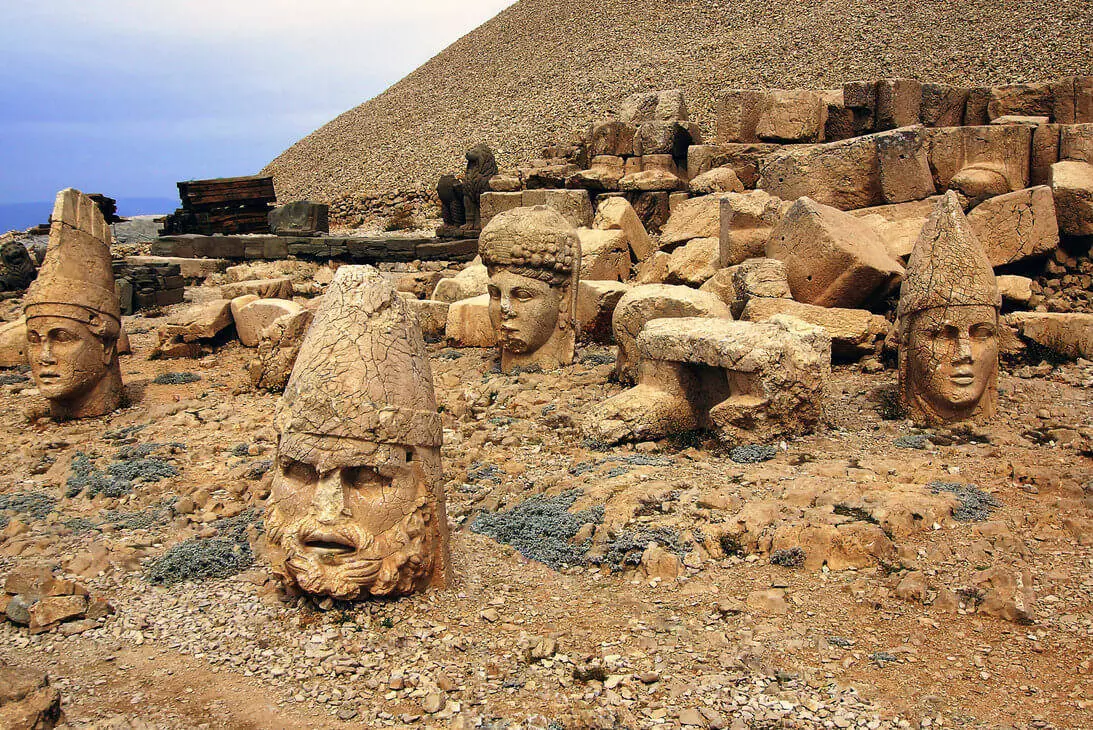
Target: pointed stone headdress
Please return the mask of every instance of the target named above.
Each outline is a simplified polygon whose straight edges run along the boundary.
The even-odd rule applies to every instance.
[[[24,307],[27,319],[39,316],[60,316],[79,321],[101,331],[117,335],[120,330],[121,311],[115,288],[109,245],[111,233],[98,206],[92,199],[71,187],[56,194],[47,252],[37,278],[28,290]]]
[[[428,357],[418,323],[390,282],[371,266],[343,266],[338,269],[306,335],[276,415],[276,424],[282,435],[282,451],[316,450],[345,456],[368,455],[388,445],[440,447],[442,438],[441,420],[437,411]]]
[[[937,307],[979,305],[1000,308],[1001,300],[994,273],[985,252],[966,219],[956,194],[950,191],[939,202],[928,218],[913,248],[902,285],[897,316],[904,318],[913,313]]]

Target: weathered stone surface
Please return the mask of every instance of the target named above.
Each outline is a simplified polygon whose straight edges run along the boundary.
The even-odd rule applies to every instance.
[[[623,100],[620,106],[619,116],[622,121],[632,124],[638,124],[651,121],[686,121],[688,117],[688,112],[683,92],[680,88],[649,92],[641,92],[630,95]]]
[[[875,130],[882,131],[916,124],[920,121],[922,101],[922,90],[920,81],[911,79],[896,78],[879,80],[876,85]]]
[[[720,240],[715,237],[694,238],[671,252],[668,264],[668,273],[665,281],[670,284],[683,284],[691,286],[699,286],[714,275],[719,268],[720,252]]]
[[[785,262],[791,291],[797,301],[822,306],[854,307],[897,283],[903,274],[903,266],[890,256],[883,242],[872,228],[858,218],[803,197],[795,203],[772,231],[766,247],[767,256]]]
[[[676,175],[664,169],[652,169],[629,174],[620,179],[619,190],[630,192],[651,192],[683,190],[687,184]]]
[[[486,192],[481,195],[480,202],[481,219],[483,226],[499,213],[523,206],[523,191],[514,191],[512,192]]]
[[[826,118],[827,106],[820,94],[814,91],[802,89],[786,90],[776,89],[765,92],[760,103],[758,120],[756,126],[756,134],[762,141],[783,142],[811,142],[822,141]]]
[[[647,232],[651,234],[659,234],[663,226],[667,221],[670,214],[670,194],[666,191],[651,191],[647,192],[630,193],[627,197]]]
[[[522,195],[522,207],[545,206],[557,212],[574,227],[587,227],[591,226],[593,211],[590,198],[587,192],[583,190],[549,189],[525,190]]]
[[[235,318],[236,331],[240,342],[247,347],[257,347],[261,339],[261,333],[276,320],[287,315],[298,315],[306,310],[302,306],[289,300],[281,299],[260,299],[252,301],[239,308],[236,313]]]
[[[26,320],[22,317],[11,322],[0,324],[0,367],[7,368],[17,367],[28,364],[27,355],[27,339]]]
[[[962,125],[968,93],[968,89],[937,83],[922,83],[921,88],[921,99],[920,120],[922,124],[931,127],[946,127]]]
[[[640,124],[634,139],[634,154],[641,156],[667,154],[678,160],[686,160],[687,148],[692,144],[702,144],[701,131],[697,125],[685,122],[673,121],[653,121]]]
[[[256,357],[248,363],[247,370],[250,381],[254,387],[273,392],[281,392],[287,384],[304,339],[314,317],[314,311],[301,307],[299,311],[287,313],[275,319],[261,331],[258,341]]]
[[[294,293],[291,276],[277,278],[249,280],[225,284],[220,287],[221,297],[225,299],[233,299],[240,296],[251,294],[264,299],[274,298],[285,299],[291,299]]]
[[[1032,285],[1032,279],[1023,276],[1013,275],[996,275],[996,281],[1004,303],[1020,305],[1027,305],[1033,296]]]
[[[960,173],[972,168],[1002,176],[1008,188],[1005,192],[1027,187],[1030,164],[1032,129],[1024,125],[985,125],[987,126],[941,128],[928,130],[930,163],[936,187],[941,190],[952,187],[972,197],[969,190],[951,184]]]
[[[815,306],[794,301],[788,298],[751,298],[740,316],[743,321],[765,321],[776,315],[788,315],[824,329],[831,338],[831,355],[837,361],[852,361],[878,352],[890,328],[890,324],[884,317],[873,314],[866,310]]]
[[[875,129],[876,95],[876,81],[854,81],[845,83],[842,88],[843,104],[846,108],[850,109],[853,115],[854,135],[871,134]]]
[[[716,103],[716,118],[717,142],[722,143],[753,142],[757,141],[756,129],[764,96],[763,92],[752,90],[728,90],[721,93]]]
[[[634,284],[647,284],[662,283],[666,280],[668,273],[668,266],[671,259],[671,254],[658,250],[636,267]]]
[[[1011,84],[991,87],[987,110],[989,119],[993,120],[1000,117],[1010,115],[1041,116],[1051,116],[1054,111],[1050,83],[1035,83],[1033,84]]]
[[[752,298],[779,298],[790,299],[791,295],[784,263],[775,259],[761,258],[752,258],[738,265],[720,269],[700,287],[700,291],[709,291],[715,294],[730,307],[734,318],[739,318],[745,307]]]
[[[85,615],[88,605],[88,600],[86,596],[80,595],[68,595],[64,596],[51,596],[43,597],[34,603],[30,608],[30,622],[29,626],[31,630],[40,629],[51,627],[64,621]]]
[[[626,233],[621,230],[607,230],[580,228],[577,233],[580,240],[581,256],[581,279],[625,281],[629,277],[630,269],[630,253]]]
[[[180,275],[186,279],[204,279],[213,274],[223,272],[228,268],[230,262],[226,259],[212,258],[195,258],[160,256],[127,256],[125,259],[126,263],[134,266],[155,265],[175,265],[179,266]]]
[[[231,301],[227,299],[215,299],[202,304],[192,306],[186,310],[171,315],[163,328],[163,334],[167,337],[176,337],[187,343],[203,339],[212,339],[231,325],[233,321]]]
[[[724,166],[732,168],[746,190],[754,188],[759,178],[759,162],[761,158],[780,148],[778,144],[754,143],[724,143],[715,145],[692,145],[688,150],[687,172],[692,181],[698,176],[715,168]]]
[[[1056,249],[1059,243],[1059,229],[1052,192],[1046,185],[1024,189],[987,199],[967,214],[967,219],[980,243],[983,247],[992,266],[998,266],[1046,255]]]
[[[416,317],[423,334],[426,338],[434,338],[442,336],[445,332],[450,302],[427,299],[423,300],[413,299],[407,299],[407,304]]]
[[[933,197],[923,200],[867,208],[851,211],[850,214],[860,218],[874,228],[883,240],[889,253],[893,258],[905,260],[910,254],[926,219],[936,206],[938,198]]]
[[[622,296],[633,287],[629,284],[616,281],[601,281],[582,278],[579,283],[577,305],[577,320],[582,332],[592,341],[600,343],[613,343],[612,320],[615,309]]]
[[[329,206],[326,204],[307,201],[296,201],[274,208],[269,214],[268,218],[270,230],[274,235],[297,236],[310,236],[329,233]]]
[[[845,106],[844,101],[843,90],[841,88],[818,91],[825,105],[825,121],[822,139],[826,141],[838,141],[856,136],[855,115],[855,110]]]
[[[634,154],[634,140],[637,129],[635,125],[616,120],[610,120],[595,124],[592,129],[589,153],[594,156],[603,155],[628,156]]]
[[[592,227],[599,230],[621,230],[625,237],[634,261],[645,261],[656,249],[656,245],[647,233],[645,228],[631,204],[624,197],[610,197],[600,201]]]
[[[760,179],[757,184],[759,188],[782,199],[791,200],[807,196],[823,204],[847,210],[885,203],[880,182],[880,170],[877,153],[876,135],[868,135],[843,141],[811,145],[790,145],[768,155],[760,160]]]
[[[1050,119],[1048,116],[1034,116],[1012,115],[1007,115],[991,120],[991,125],[1017,124],[1021,124],[1033,127],[1049,123]]]
[[[1031,186],[1050,184],[1050,167],[1060,160],[1060,143],[1062,126],[1057,124],[1042,124],[1035,127],[1033,131],[1030,154],[1030,182]]]
[[[887,134],[876,135],[877,152],[879,165],[879,178],[882,196],[887,203],[898,203],[924,199],[935,193],[927,152],[925,130],[920,126],[896,129]]]
[[[721,166],[708,171],[692,179],[690,183],[690,192],[696,195],[707,195],[715,193],[730,192],[743,193],[745,189],[734,170],[729,166]]]
[[[1006,566],[995,566],[972,575],[972,583],[982,594],[982,602],[978,605],[977,612],[1016,623],[1029,624],[1034,621],[1036,597],[1031,574],[1028,570],[1017,571]]]
[[[1059,79],[1051,84],[1053,115],[1055,122],[1062,124],[1088,123],[1093,122],[1093,76],[1076,76]]]
[[[792,204],[758,189],[742,194],[727,194],[720,197],[719,204],[720,226],[720,266],[725,267],[738,264],[748,259],[765,256],[766,243],[772,230]]]
[[[1060,231],[1068,236],[1084,236],[1093,235],[1093,164],[1077,161],[1061,161],[1051,166],[1050,182]]]
[[[990,99],[990,87],[973,87],[968,90],[968,98],[966,102],[963,120],[963,126],[979,126],[988,124],[990,120],[988,114],[987,109]]]
[[[692,198],[677,205],[661,232],[660,241],[662,250],[670,251],[679,245],[695,238],[719,238],[721,221],[721,201],[726,193]]]
[[[648,284],[634,287],[621,298],[614,311],[612,327],[618,350],[616,361],[616,374],[622,382],[632,382],[636,374],[637,360],[637,338],[646,323],[657,318],[705,317],[733,319],[728,306],[712,293],[699,291],[686,286],[675,286],[663,284]]]
[[[480,258],[477,258],[454,276],[442,279],[436,285],[431,298],[438,301],[450,303],[487,293],[488,283],[488,273],[486,268],[481,262]]]
[[[36,597],[51,595],[50,588],[54,581],[53,570],[47,565],[33,564],[17,565],[11,569],[5,579],[4,586],[4,592],[12,595],[19,594]]]
[[[1086,162],[1093,164],[1093,123],[1070,125],[1060,125],[1059,154],[1059,160],[1070,160]]]
[[[489,293],[450,303],[445,330],[445,336],[448,342],[454,346],[469,347],[494,347],[497,343],[497,337],[490,321],[489,311],[490,299]]]
[[[1021,337],[1068,358],[1075,359],[1080,358],[1093,359],[1093,314],[1082,313],[1034,312],[1015,312],[1005,316],[1006,323],[1015,328]]]
[[[0,665],[0,726],[6,730],[50,730],[62,722],[61,694],[57,689],[50,686],[48,676],[43,672],[27,667]]]

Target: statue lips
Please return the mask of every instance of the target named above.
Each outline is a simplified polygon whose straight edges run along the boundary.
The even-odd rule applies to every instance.
[[[357,552],[358,548],[348,537],[336,531],[319,530],[321,531],[312,531],[300,537],[300,542],[303,552],[310,553],[325,561],[349,556]]]

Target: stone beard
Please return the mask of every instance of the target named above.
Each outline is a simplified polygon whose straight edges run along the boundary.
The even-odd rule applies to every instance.
[[[302,591],[348,601],[365,596],[403,596],[425,588],[443,567],[437,565],[442,537],[435,502],[428,487],[442,478],[439,449],[428,447],[397,447],[345,439],[332,451],[329,437],[322,437],[323,450],[314,448],[313,437],[286,433],[279,446],[266,516],[274,572]]]
[[[510,372],[517,367],[538,366],[549,371],[572,362],[575,354],[577,285],[580,262],[580,246],[575,230],[559,214],[544,207],[510,210],[495,217],[483,231],[480,250],[489,275],[488,291],[490,296],[489,315],[501,353],[501,371]]]
[[[80,418],[101,415],[115,410],[120,404],[122,388],[117,349],[117,338],[121,328],[99,314],[87,312],[86,321],[63,316],[37,313],[42,310],[49,311],[50,307],[38,306],[27,320],[28,358],[33,376],[42,395],[50,401],[52,414],[56,418]]]
[[[997,412],[998,340],[998,309],[984,305],[956,305],[947,307],[936,307],[911,313],[901,325],[900,348],[900,390],[903,401],[919,419],[932,425],[964,420],[989,418]]]

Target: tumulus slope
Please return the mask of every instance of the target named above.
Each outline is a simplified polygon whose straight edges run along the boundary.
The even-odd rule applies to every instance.
[[[262,171],[274,175],[280,198],[331,201],[351,195],[431,188],[440,174],[463,170],[463,151],[483,140],[493,147],[503,168],[534,157],[546,142],[567,139],[573,129],[611,113],[625,95],[638,91],[682,87],[694,118],[712,138],[714,99],[724,88],[836,87],[849,80],[900,76],[966,85],[988,85],[1093,73],[1093,4],[1088,0],[959,0],[923,0],[883,3],[872,0],[786,0],[777,4],[752,0],[603,0],[594,4],[569,0],[521,0],[462,38],[382,94],[341,115],[286,150]]]

